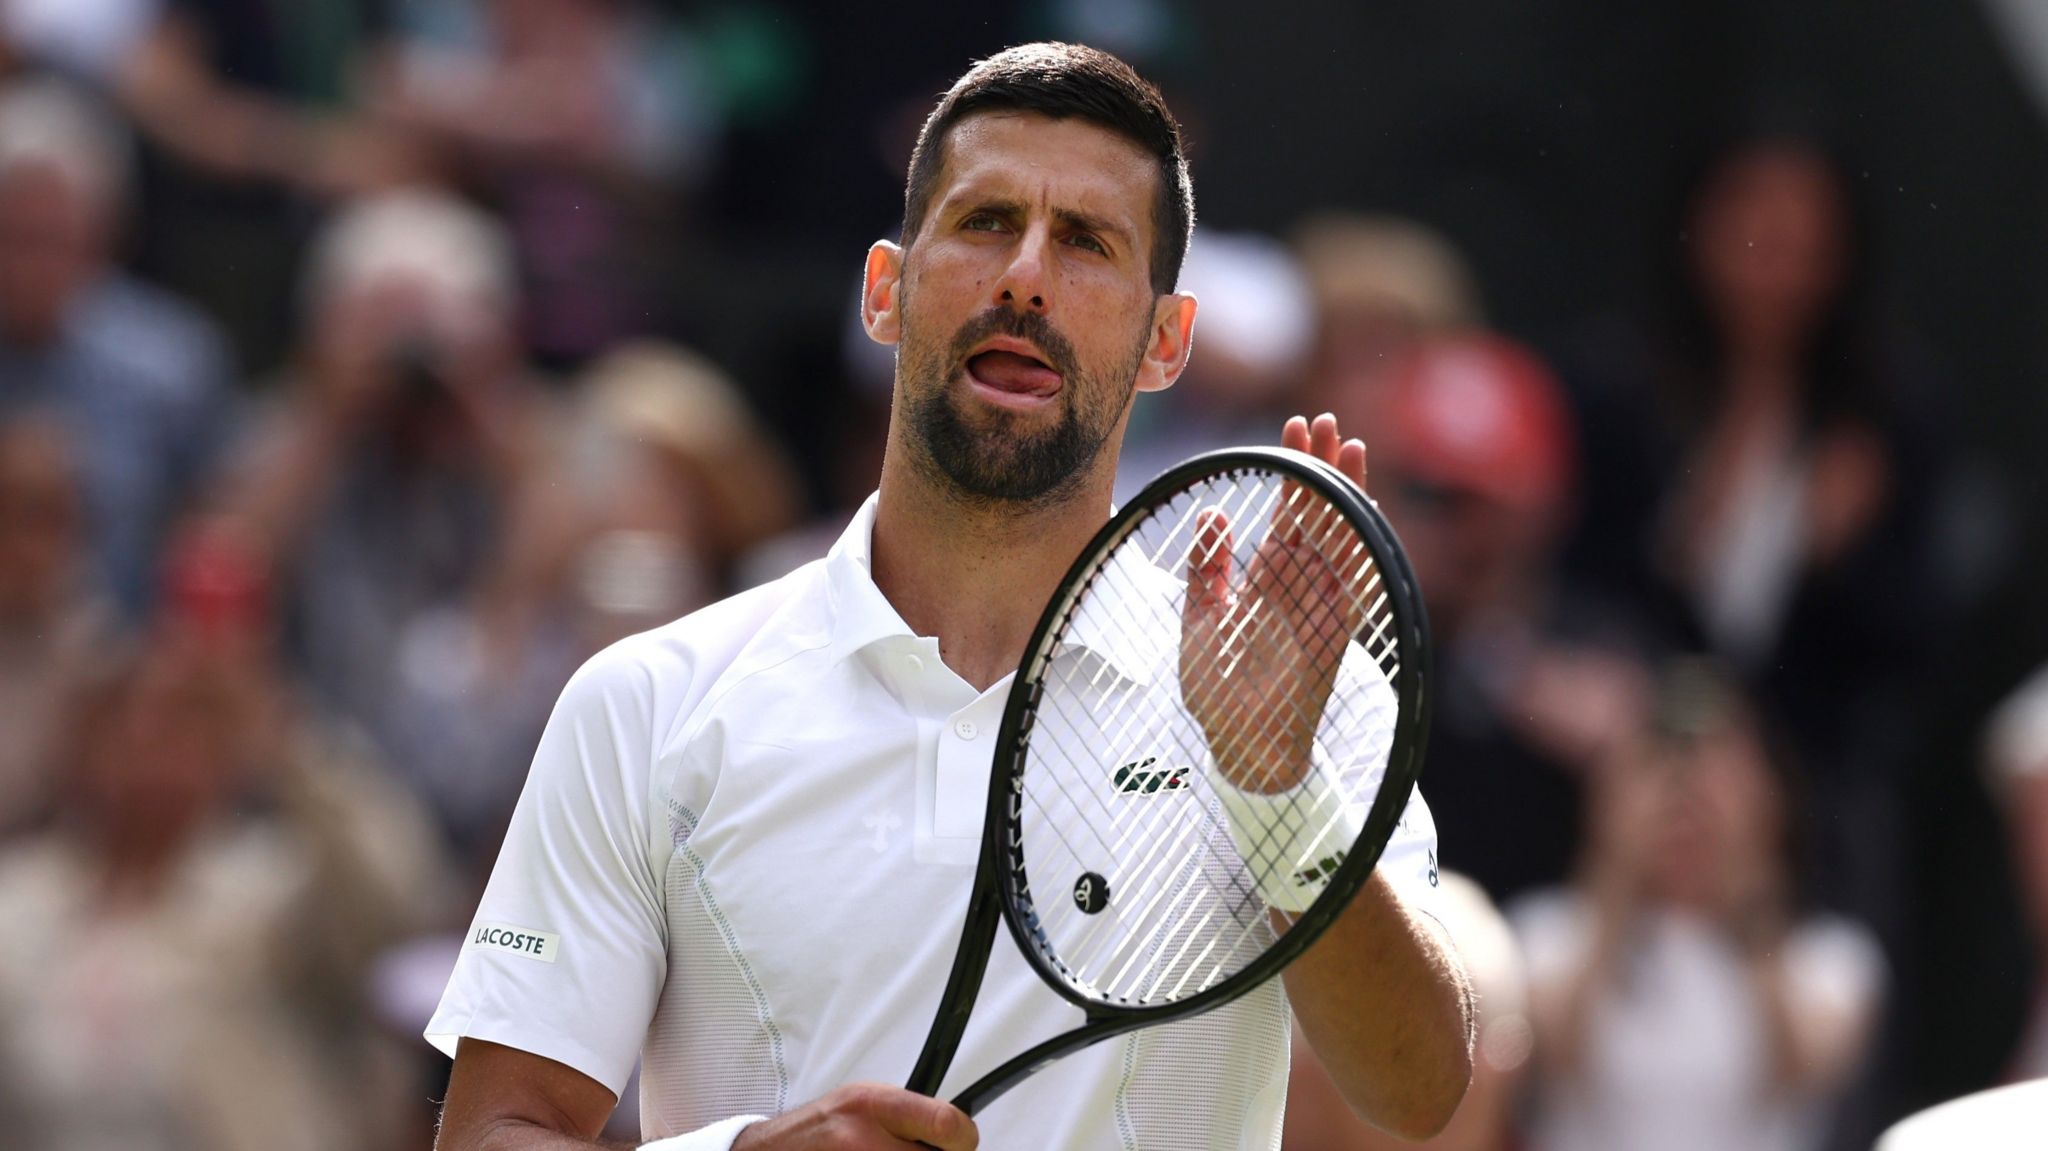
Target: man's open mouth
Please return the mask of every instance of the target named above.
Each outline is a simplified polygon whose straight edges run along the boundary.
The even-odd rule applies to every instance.
[[[1057,392],[1062,384],[1062,375],[1042,360],[1028,353],[1006,350],[988,350],[970,356],[966,362],[966,368],[975,381],[991,389],[1018,395],[1049,396]]]

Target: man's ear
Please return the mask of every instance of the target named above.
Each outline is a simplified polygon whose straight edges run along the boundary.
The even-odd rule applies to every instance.
[[[1159,391],[1171,386],[1187,365],[1192,345],[1192,332],[1197,309],[1197,299],[1190,293],[1170,293],[1157,297],[1152,329],[1136,381],[1138,391]]]
[[[866,259],[861,307],[864,328],[871,339],[882,345],[895,345],[901,337],[901,278],[904,252],[898,245],[886,240],[879,240],[871,246]]]

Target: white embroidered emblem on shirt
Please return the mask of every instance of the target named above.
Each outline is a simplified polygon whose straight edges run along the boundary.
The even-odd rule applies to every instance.
[[[888,833],[901,825],[902,819],[892,811],[882,810],[863,817],[862,824],[874,832],[874,837],[870,847],[878,854],[885,852],[889,848]]]

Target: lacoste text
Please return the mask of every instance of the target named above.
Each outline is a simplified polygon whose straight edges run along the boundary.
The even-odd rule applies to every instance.
[[[475,929],[470,941],[472,945],[510,952],[548,963],[555,963],[559,951],[560,939],[558,934],[496,924],[480,924]]]

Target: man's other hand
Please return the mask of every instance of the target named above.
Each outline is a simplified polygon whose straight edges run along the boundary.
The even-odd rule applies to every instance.
[[[970,1117],[951,1104],[900,1088],[879,1084],[854,1084],[836,1089],[807,1105],[744,1129],[732,1145],[733,1151],[886,1151],[927,1146],[944,1151],[976,1151],[979,1135]]]

